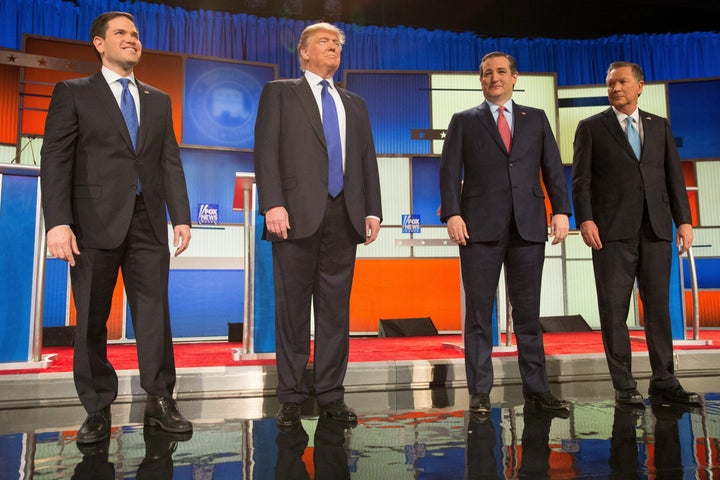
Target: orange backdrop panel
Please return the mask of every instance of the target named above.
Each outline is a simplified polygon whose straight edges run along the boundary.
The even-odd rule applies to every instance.
[[[125,309],[124,294],[124,285],[121,272],[120,271],[113,295],[110,314],[106,323],[108,331],[108,340],[118,340],[122,338],[123,332],[123,321]],[[71,293],[69,325],[76,325],[77,321],[77,314],[73,297]]]
[[[700,327],[720,327],[720,291],[708,290],[698,290],[699,300],[699,323]],[[692,293],[689,289],[684,292],[685,298],[685,303],[686,323],[688,327],[692,327]]]
[[[19,98],[19,75],[20,69],[14,66],[0,65],[0,112],[4,112],[0,117],[0,143],[15,145],[17,141]]]
[[[147,83],[164,91],[171,97],[173,104],[173,121],[176,138],[180,144],[182,131],[183,71],[183,58],[179,55],[149,51],[144,51],[140,62],[134,70],[139,81]],[[48,106],[54,84],[65,79],[81,77],[88,75],[54,70],[26,69],[25,80],[31,82],[39,82],[43,84],[32,87],[41,96],[31,100],[33,107],[40,108],[45,111],[25,111],[23,115],[23,135],[42,135]],[[33,54],[72,60],[91,62],[97,62],[99,71],[101,66],[89,42],[83,42],[41,37],[25,37],[25,52]]]
[[[430,317],[438,330],[461,330],[460,259],[359,259],[356,263],[355,273],[350,305],[350,332],[377,332],[379,319]]]

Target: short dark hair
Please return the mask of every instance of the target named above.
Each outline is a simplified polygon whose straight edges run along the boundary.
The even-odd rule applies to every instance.
[[[107,32],[109,20],[110,21],[118,17],[125,17],[135,24],[134,16],[130,13],[119,11],[112,11],[103,13],[96,17],[92,23],[90,30],[90,42],[97,57],[101,60],[101,56],[95,47],[93,41],[96,36],[104,39]]]
[[[513,56],[503,52],[498,51],[494,51],[484,55],[480,63],[479,68],[480,73],[482,74],[482,69],[483,65],[487,60],[491,58],[502,57],[506,58],[509,62],[510,69],[512,74],[518,73],[517,61]]]
[[[635,79],[639,82],[644,81],[644,76],[643,72],[641,68],[638,64],[630,62],[622,61],[619,61],[611,63],[607,71],[607,75],[609,75],[611,71],[620,68],[626,67],[630,67],[633,75]]]

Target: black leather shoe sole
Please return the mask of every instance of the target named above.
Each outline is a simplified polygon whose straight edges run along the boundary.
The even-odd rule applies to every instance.
[[[644,405],[644,400],[641,394],[636,390],[616,390],[615,395],[615,402],[623,404]]]
[[[150,417],[144,417],[144,426],[154,427],[169,433],[191,433],[193,430],[192,424],[188,425],[173,425],[156,418]]]
[[[671,403],[683,405],[701,405],[700,399],[697,394],[690,392],[685,392],[682,394],[677,394],[674,392],[658,389],[650,389],[648,393],[655,401],[660,400]]]

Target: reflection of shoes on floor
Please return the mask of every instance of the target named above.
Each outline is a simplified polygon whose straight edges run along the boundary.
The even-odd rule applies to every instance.
[[[644,404],[644,400],[642,396],[639,391],[635,388],[628,388],[626,389],[621,389],[615,390],[615,399],[616,403],[621,404]]]
[[[489,414],[491,411],[491,404],[490,399],[488,393],[479,393],[471,396],[469,407],[469,411],[473,413],[480,413]]]
[[[179,442],[184,442],[190,440],[193,434],[192,431],[176,433],[165,431],[157,427],[150,427],[146,426],[143,430],[143,436],[145,443],[145,460],[154,460],[172,455],[176,449]]]
[[[471,423],[483,424],[488,422],[491,418],[491,412],[476,412],[470,411],[469,418]]]
[[[651,397],[651,408],[654,416],[659,419],[672,420],[680,419],[684,413],[697,414],[702,414],[702,406],[691,404],[682,404],[670,402],[666,402],[656,397]]]
[[[556,418],[567,419],[570,415],[570,411],[569,407],[567,408],[555,409],[550,409],[542,407],[536,404],[530,403],[526,403],[523,408],[523,413],[530,416],[537,417],[550,418],[548,419]]]
[[[645,403],[636,404],[638,403],[624,403],[616,402],[615,407],[616,411],[619,411],[625,414],[638,418],[644,415],[645,411]]]
[[[104,440],[97,442],[85,444],[79,442],[76,444],[78,449],[83,455],[85,457],[95,457],[107,459],[109,451],[110,438],[109,437]]]
[[[659,397],[662,401],[678,404],[697,405],[701,404],[699,395],[694,392],[686,391],[679,383],[671,387],[665,387],[661,388],[657,387],[650,387],[648,392],[651,397]]]

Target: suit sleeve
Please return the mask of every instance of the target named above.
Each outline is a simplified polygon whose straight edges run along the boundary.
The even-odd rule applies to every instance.
[[[460,117],[456,114],[454,114],[447,130],[446,137],[444,141],[440,166],[440,171],[441,221],[446,222],[450,217],[461,214],[461,200],[463,161],[462,128]]]
[[[665,173],[667,181],[667,187],[672,215],[676,226],[683,224],[692,224],[691,213],[681,163],[675,141],[669,122],[665,119],[665,152],[666,156],[665,163]]]
[[[78,137],[78,116],[70,88],[65,82],[60,82],[54,88],[46,121],[43,145],[41,151],[41,184],[42,202],[46,231],[58,225],[74,225],[74,219],[72,209],[72,194],[73,170],[76,144]]]
[[[255,127],[254,152],[253,156],[258,196],[258,210],[262,215],[271,208],[284,205],[284,199],[281,180],[280,161],[281,108],[279,90],[271,83],[266,83],[260,97]]]
[[[192,221],[190,211],[186,180],[173,127],[172,114],[172,107],[170,97],[164,96],[167,101],[164,137],[164,143],[161,160],[163,171],[164,192],[165,192],[167,206],[171,221],[173,226],[182,225],[191,225]]]
[[[572,176],[572,195],[576,218],[576,222],[578,226],[586,221],[593,220],[592,204],[591,200],[592,196],[591,188],[592,184],[592,136],[587,123],[583,121],[579,123],[575,133]]]
[[[543,152],[541,164],[541,168],[543,177],[543,182],[549,195],[553,214],[562,214],[571,215],[571,209],[570,202],[567,190],[567,183],[564,169],[562,163],[558,146],[549,124],[546,114],[542,111],[543,147]]]

